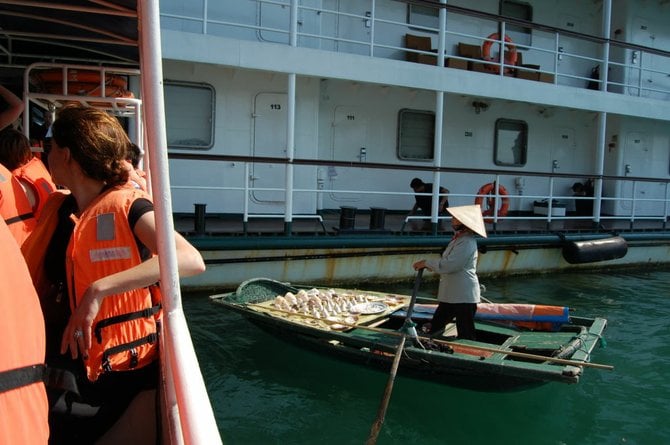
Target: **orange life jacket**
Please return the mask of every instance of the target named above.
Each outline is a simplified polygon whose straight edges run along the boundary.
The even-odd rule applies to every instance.
[[[33,157],[30,161],[13,171],[14,176],[25,183],[30,186],[34,193],[36,201],[32,208],[35,218],[39,218],[41,210],[46,202],[49,194],[56,190],[56,187],[52,180],[49,172],[39,158]]]
[[[30,235],[20,247],[27,265],[35,288],[39,296],[44,296],[48,294],[50,286],[52,285],[46,277],[44,267],[47,248],[56,228],[58,224],[58,211],[66,197],[70,196],[70,192],[66,190],[57,190],[49,196],[42,210],[42,215],[37,225]]]
[[[91,283],[101,278],[130,268],[142,262],[135,236],[128,222],[128,214],[133,202],[139,198],[149,199],[145,192],[123,185],[104,192],[75,220],[75,227],[67,249],[66,266],[71,308],[73,312]],[[146,366],[158,358],[158,303],[159,297],[148,288],[141,288],[105,297],[93,324],[94,338],[87,358],[84,362],[89,380],[95,381],[102,372],[123,371]]]
[[[36,222],[30,203],[21,185],[8,169],[0,164],[0,213],[19,246],[22,245],[35,226]]]
[[[6,225],[0,221],[0,249],[4,264],[0,269],[0,357],[0,444],[46,444],[49,436],[48,419],[48,403],[42,378],[45,353],[45,329],[38,297],[32,285],[25,263],[13,238]]]

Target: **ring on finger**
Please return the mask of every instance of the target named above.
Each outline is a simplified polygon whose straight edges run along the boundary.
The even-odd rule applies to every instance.
[[[83,336],[83,333],[81,329],[76,329],[74,332],[74,339],[76,340]]]

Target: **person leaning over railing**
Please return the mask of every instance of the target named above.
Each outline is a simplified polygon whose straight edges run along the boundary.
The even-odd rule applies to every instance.
[[[147,194],[129,184],[125,161],[130,141],[116,118],[100,110],[78,106],[69,106],[60,110],[53,124],[49,163],[54,182],[70,192],[57,191],[50,196],[35,230],[22,248],[42,303],[47,331],[47,366],[66,370],[75,375],[77,386],[69,385],[67,394],[53,388],[49,391],[51,407],[51,430],[56,443],[92,443],[101,438],[107,443],[140,444],[155,443],[157,432],[158,339],[161,317],[156,227],[152,202]],[[189,276],[204,272],[205,266],[200,253],[181,236],[174,233],[179,275]]]

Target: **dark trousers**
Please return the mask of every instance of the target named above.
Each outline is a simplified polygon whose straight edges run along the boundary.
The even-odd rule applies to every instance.
[[[476,340],[474,318],[477,308],[476,303],[448,303],[440,302],[432,318],[430,335],[443,330],[448,322],[452,322],[455,317],[458,333],[458,338]]]

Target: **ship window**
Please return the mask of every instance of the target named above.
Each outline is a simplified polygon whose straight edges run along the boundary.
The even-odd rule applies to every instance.
[[[433,161],[433,154],[435,127],[435,114],[431,111],[426,111],[403,109],[399,111],[398,120],[398,132],[397,143],[398,157],[404,160],[429,161]]]
[[[408,4],[407,15],[407,22],[411,25],[433,29],[437,31],[439,28],[439,8],[434,7],[422,6],[412,4]]]
[[[532,21],[532,7],[530,4],[511,0],[501,0],[500,5],[500,15],[503,17],[518,19],[530,22]],[[529,46],[531,45],[531,28],[529,28],[517,25],[506,23],[506,34],[517,44]],[[519,47],[518,49],[524,50],[524,47]]]
[[[496,165],[507,166],[525,166],[527,158],[527,126],[526,122],[514,120],[502,119],[497,119],[495,126],[495,138],[494,161]]]
[[[212,148],[214,141],[214,114],[215,94],[212,86],[207,84],[165,81],[164,89],[168,148],[208,150]]]

